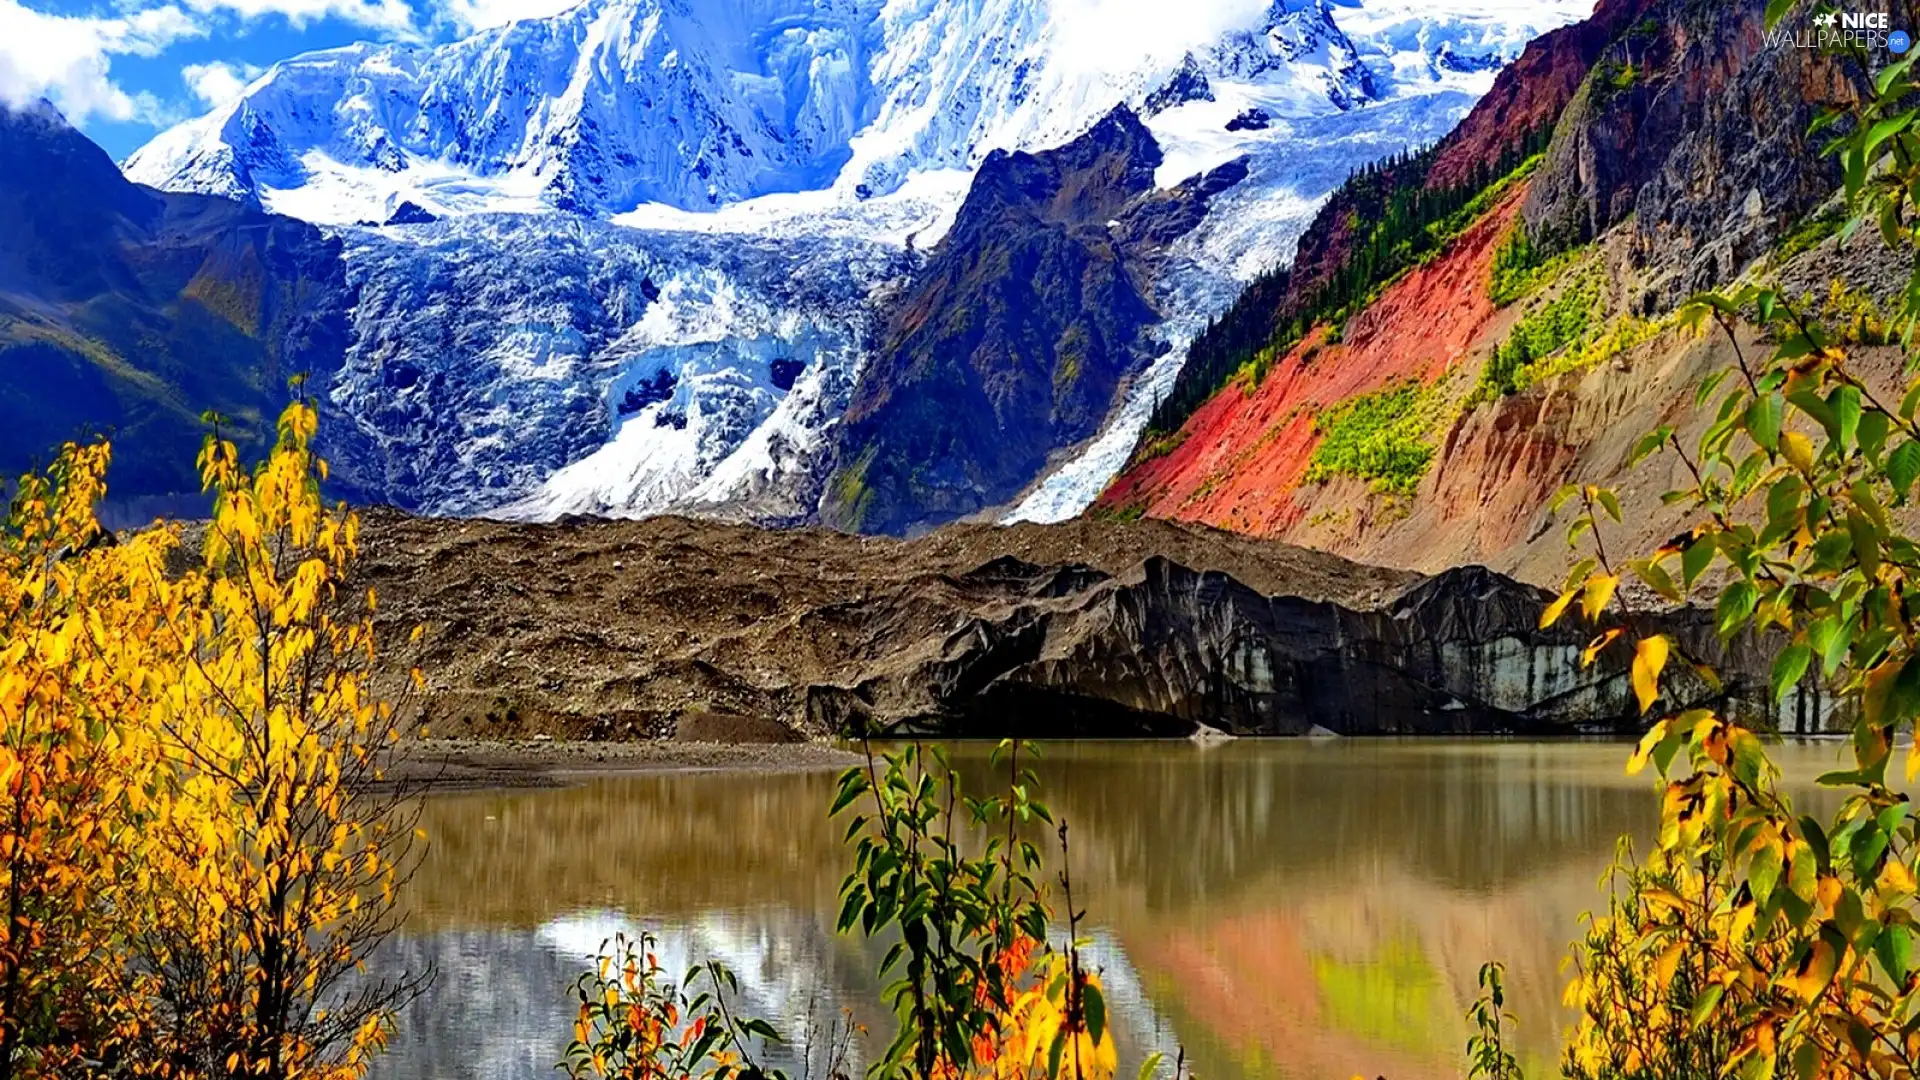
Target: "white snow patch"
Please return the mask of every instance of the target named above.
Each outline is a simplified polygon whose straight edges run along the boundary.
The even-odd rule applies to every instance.
[[[766,195],[702,213],[653,202],[611,218],[617,224],[649,230],[736,234],[778,238],[842,237],[903,247],[911,241],[920,250],[931,247],[948,232],[973,176],[963,168],[914,172],[895,192],[862,200],[842,188]]]

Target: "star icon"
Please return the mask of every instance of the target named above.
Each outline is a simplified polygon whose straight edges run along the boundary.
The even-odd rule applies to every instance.
[[[1817,26],[1831,27],[1837,24],[1837,14],[1832,12],[1823,12],[1815,15],[1812,22]]]

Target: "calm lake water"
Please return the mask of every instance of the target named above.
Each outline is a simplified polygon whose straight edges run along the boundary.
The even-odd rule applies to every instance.
[[[1125,1059],[1183,1047],[1202,1080],[1456,1077],[1461,1071],[1465,1011],[1482,961],[1503,960],[1530,1074],[1548,1063],[1567,1017],[1559,1005],[1564,958],[1620,835],[1649,836],[1658,810],[1652,779],[1623,775],[1628,747],[1613,744],[1346,740],[1238,741],[1205,749],[1180,742],[1051,744],[1040,767],[1046,801],[1072,824],[1074,895],[1085,907]],[[378,1080],[550,1078],[572,1027],[567,987],[610,933],[645,927],[660,936],[662,964],[677,973],[693,958],[718,956],[739,974],[746,1007],[796,1035],[850,1013],[878,1036],[891,1031],[872,970],[881,949],[833,935],[837,887],[850,860],[825,812],[834,790],[833,774],[764,775],[687,773],[597,779],[577,788],[438,796],[425,809],[433,850],[410,890],[411,922],[393,952],[399,963],[435,963],[438,981],[406,1014]],[[1790,781],[1803,783],[1849,755],[1841,743],[1775,746]],[[983,791],[986,745],[955,750],[976,791]]]

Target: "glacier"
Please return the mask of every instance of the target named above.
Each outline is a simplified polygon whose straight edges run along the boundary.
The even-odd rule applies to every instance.
[[[816,471],[808,467],[820,431],[844,404],[864,339],[868,298],[879,285],[906,273],[906,255],[892,245],[847,239],[796,245],[778,240],[639,230],[572,216],[493,214],[380,230],[347,230],[343,258],[359,299],[351,316],[355,343],[327,391],[329,405],[350,431],[335,441],[336,469],[359,488],[400,505],[435,513],[540,517],[666,507],[703,489],[703,501],[749,500],[773,517],[797,517]]]
[[[1441,136],[1534,35],[1586,15],[1581,0],[1200,0],[1174,8],[1138,0],[589,0],[552,18],[521,20],[444,45],[366,44],[296,57],[271,67],[231,102],[159,135],[122,163],[129,178],[164,189],[220,194],[325,226],[339,234],[354,289],[353,344],[326,397],[344,427],[331,449],[360,489],[423,512],[533,518],[685,512],[780,523],[805,523],[817,508],[832,429],[860,377],[874,317],[951,225],[977,166],[993,150],[1042,149],[1071,140],[1121,103],[1141,110],[1165,157],[1154,179],[1163,188],[1243,156],[1250,172],[1185,239],[1156,287],[1166,352],[1127,384],[1097,438],[1064,452],[1005,517],[1053,521],[1082,511],[1115,473],[1195,335],[1255,275],[1286,260],[1318,205],[1355,167]]]

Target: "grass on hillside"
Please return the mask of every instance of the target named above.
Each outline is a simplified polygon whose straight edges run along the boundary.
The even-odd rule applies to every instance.
[[[1496,250],[1492,264],[1489,286],[1489,297],[1497,307],[1505,307],[1527,298],[1557,281],[1565,271],[1582,261],[1593,250],[1590,244],[1550,256],[1533,242],[1523,226],[1517,222]]]
[[[1577,350],[1597,335],[1604,310],[1602,271],[1596,264],[1579,273],[1558,296],[1527,313],[1496,348],[1483,369],[1471,401],[1489,401],[1517,391],[1539,377],[1534,366],[1567,350]]]
[[[1435,424],[1439,394],[1418,384],[1405,384],[1358,396],[1339,403],[1314,418],[1314,431],[1322,437],[1309,459],[1305,480],[1311,483],[1347,476],[1369,481],[1377,492],[1389,494],[1411,495],[1431,464],[1436,451],[1427,438]]]

